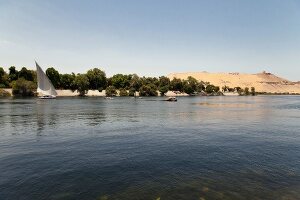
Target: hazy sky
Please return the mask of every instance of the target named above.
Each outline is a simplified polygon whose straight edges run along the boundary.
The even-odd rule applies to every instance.
[[[300,0],[205,0],[112,0],[53,0],[49,1],[33,0],[0,0],[0,66],[7,68],[13,64],[18,68],[25,66],[33,70],[35,58],[44,69],[51,66],[63,73],[82,72],[94,67],[100,67],[109,75],[117,73],[136,73],[140,75],[155,76],[164,75],[174,72],[197,71],[220,72],[237,72],[255,73],[265,70],[292,80],[300,80]]]

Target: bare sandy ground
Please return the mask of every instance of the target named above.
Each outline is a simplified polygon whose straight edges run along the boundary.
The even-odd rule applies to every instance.
[[[2,88],[3,90],[9,92],[12,96],[12,89],[10,88]]]
[[[80,94],[76,91],[72,92],[71,90],[56,90],[58,94],[57,96],[62,96],[60,97],[66,96],[64,97],[71,96],[77,96]],[[101,92],[100,92],[97,90],[88,90],[88,94],[87,92],[86,96],[106,96],[105,90],[104,90]],[[188,96],[188,94],[184,93],[176,93],[172,91],[168,91],[165,95],[166,96]],[[136,92],[136,96],[139,96],[139,92]],[[158,94],[160,93],[157,90]]]
[[[56,90],[57,92],[57,96],[62,97],[74,97],[79,95],[80,94],[76,91],[73,92],[72,90]],[[91,96],[89,97],[96,96],[102,97],[106,96],[105,90],[104,90],[101,92],[100,92],[97,90],[88,90],[88,94],[87,92],[86,96]],[[172,91],[168,91],[165,95],[166,96],[188,96],[188,94],[184,93],[176,93]],[[10,88],[4,88],[4,90],[8,92],[12,95],[12,89]],[[136,96],[139,96],[139,92],[136,92]],[[38,95],[41,96],[42,96],[42,94]],[[158,93],[159,95],[159,92]]]
[[[74,92],[70,90],[56,90],[58,95],[56,96],[77,96],[80,94],[76,91],[74,91]],[[102,92],[100,92],[97,90],[88,90],[88,94],[87,92],[86,96],[103,96],[107,95],[105,94],[105,90],[102,90]]]
[[[248,87],[250,88],[254,86],[257,92],[281,93],[300,93],[300,82],[293,82],[266,72],[254,74],[236,73],[219,73],[197,72],[189,72],[187,73],[174,73],[167,75],[171,79],[176,78],[185,79],[189,76],[193,77],[200,81],[209,82],[214,85],[222,87],[226,85],[230,87],[239,87],[243,88]]]
[[[78,96],[80,94],[76,91],[68,90],[56,90],[57,94],[57,96],[66,97]],[[88,90],[87,96],[105,96],[105,90],[104,90],[101,92],[100,92],[97,90]],[[12,95],[12,89],[10,88],[4,88],[4,90],[8,92]],[[40,96],[43,94],[39,95]]]
[[[165,96],[169,97],[174,96],[190,96],[186,93],[180,93],[173,91],[167,91],[169,92],[165,93]]]

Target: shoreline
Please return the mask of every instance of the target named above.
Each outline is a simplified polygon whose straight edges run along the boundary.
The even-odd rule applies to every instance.
[[[79,97],[79,93],[78,91],[66,90],[56,90],[58,94],[57,97]],[[256,96],[299,96],[300,94],[300,93],[277,93],[261,92],[257,92]],[[86,97],[106,97],[105,89],[100,92],[97,90],[88,90]],[[163,96],[168,97],[173,97],[171,96],[180,97],[193,97],[195,96],[191,96],[185,93],[180,93],[173,91],[169,91]],[[13,96],[11,88],[0,88],[7,92],[12,96]],[[226,92],[223,96],[231,97],[234,96],[241,96],[239,95],[226,95]],[[161,96],[158,91],[158,97],[162,97]],[[139,97],[139,93],[137,92],[136,96]],[[117,97],[121,97],[119,95],[119,90],[118,93]],[[195,95],[198,96],[207,96],[205,95]]]

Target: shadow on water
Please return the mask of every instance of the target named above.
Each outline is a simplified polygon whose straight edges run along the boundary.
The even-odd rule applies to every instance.
[[[37,102],[36,109],[37,125],[37,135],[42,135],[42,132],[47,124],[47,119],[45,118],[47,118],[46,114],[47,114],[46,110],[45,105],[41,104],[42,103]]]

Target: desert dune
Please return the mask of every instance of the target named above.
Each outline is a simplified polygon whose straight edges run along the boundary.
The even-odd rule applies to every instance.
[[[176,78],[185,79],[189,76],[193,77],[200,81],[209,82],[214,85],[222,87],[226,85],[230,87],[239,87],[243,88],[248,87],[248,88],[255,87],[257,92],[280,93],[300,93],[300,82],[293,82],[277,76],[271,73],[264,72],[255,74],[237,73],[219,73],[197,72],[188,72],[186,73],[174,73],[167,75],[171,79]]]

